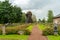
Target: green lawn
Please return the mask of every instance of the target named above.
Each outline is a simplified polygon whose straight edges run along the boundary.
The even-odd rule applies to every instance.
[[[30,31],[32,31],[33,27],[33,25],[30,25],[27,29]]]
[[[26,35],[0,35],[0,40],[28,40],[28,37],[30,36]],[[60,40],[60,36],[55,36],[51,35],[46,37],[48,37],[48,40]],[[40,30],[44,30],[46,28],[45,25],[41,24],[38,24],[38,26]],[[30,25],[27,29],[31,31],[32,31],[33,25]]]
[[[46,28],[45,25],[41,24],[38,25],[38,26],[40,30],[44,30]]]
[[[51,40],[60,40],[60,36],[48,36],[48,39]]]
[[[28,40],[28,35],[0,35],[0,40]],[[60,40],[60,36],[54,36],[50,35],[52,36],[48,36],[48,40]]]
[[[38,24],[38,28],[41,30],[44,30],[46,28],[45,25],[41,24]],[[27,29],[31,31],[32,31],[33,27],[33,25],[30,25]]]
[[[0,40],[28,40],[28,35],[0,35]]]

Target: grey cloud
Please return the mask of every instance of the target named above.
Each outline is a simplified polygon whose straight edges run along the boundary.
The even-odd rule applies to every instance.
[[[17,6],[20,6],[23,10],[34,9],[39,9],[40,7],[40,9],[49,4],[50,4],[51,0],[48,1],[44,0],[29,0],[31,1],[27,4],[29,5],[22,5],[22,7],[19,3]]]
[[[12,3],[16,0],[9,0],[10,3]]]
[[[36,9],[41,8],[50,3],[48,2],[50,1],[42,0],[30,0],[28,8],[29,7],[31,9]]]
[[[40,9],[47,5],[51,4],[52,0],[30,0],[28,4],[29,5],[20,5],[19,2],[17,6],[21,7],[23,10],[35,9]],[[11,4],[12,3],[16,0],[10,0]]]

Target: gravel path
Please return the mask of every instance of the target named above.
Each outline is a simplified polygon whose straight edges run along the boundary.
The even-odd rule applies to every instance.
[[[42,35],[42,31],[38,29],[38,25],[34,25],[33,29],[32,30],[31,34],[28,39],[29,40],[48,40],[47,37]]]

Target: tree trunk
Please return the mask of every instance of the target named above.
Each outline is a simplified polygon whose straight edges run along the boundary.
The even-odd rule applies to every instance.
[[[6,32],[5,31],[5,24],[2,28],[2,33],[4,36]]]

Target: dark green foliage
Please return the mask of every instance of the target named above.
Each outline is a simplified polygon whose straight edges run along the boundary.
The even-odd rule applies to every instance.
[[[38,23],[41,23],[41,19],[40,20],[39,18]]]
[[[44,20],[43,18],[41,22],[44,23],[46,22],[45,17]]]
[[[21,8],[15,6],[12,8],[14,14],[16,15],[14,15],[15,17],[14,19],[17,24],[17,22],[21,22],[22,16],[22,12]]]
[[[0,7],[0,23],[4,24],[7,23],[16,23],[21,21],[21,19],[22,15],[21,17],[22,13],[21,8],[14,6],[14,7],[8,2],[10,1],[3,1],[5,2],[1,2]]]
[[[46,27],[43,31],[43,35],[54,35],[54,25],[52,24],[46,24]],[[60,23],[58,26],[58,32],[57,30],[59,36],[60,34]]]
[[[48,23],[52,23],[53,21],[53,12],[54,11],[50,10],[48,12],[48,21],[47,19]]]
[[[24,34],[26,35],[30,35],[32,33],[28,30],[25,30]]]
[[[13,12],[9,10],[13,10],[11,8],[11,4],[8,3],[8,1],[4,1],[6,2],[2,2],[0,5],[0,23],[7,23],[9,20],[8,16],[9,17],[11,16],[7,15]]]
[[[49,28],[47,28],[43,31],[43,35],[53,35],[54,33],[53,29]]]
[[[21,23],[25,23],[26,19],[26,17],[25,13],[22,13],[22,16]]]

